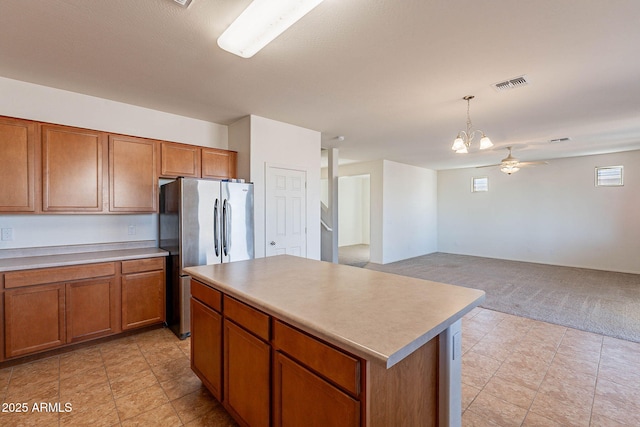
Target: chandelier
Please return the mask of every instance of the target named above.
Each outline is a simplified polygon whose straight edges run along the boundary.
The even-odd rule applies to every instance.
[[[474,98],[474,96],[470,95],[462,98],[467,101],[467,126],[466,131],[460,131],[454,141],[452,148],[456,153],[463,154],[467,153],[476,134],[481,134],[480,143],[480,150],[486,149],[492,147],[493,145],[489,138],[481,130],[472,130],[472,123],[470,117],[470,100]]]

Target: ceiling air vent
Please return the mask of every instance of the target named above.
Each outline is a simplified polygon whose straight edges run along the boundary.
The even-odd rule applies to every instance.
[[[172,0],[177,3],[181,6],[185,8],[187,8],[190,4],[192,0]]]
[[[509,90],[528,85],[530,81],[526,75],[524,75],[509,80],[493,84],[494,89],[499,92]]]

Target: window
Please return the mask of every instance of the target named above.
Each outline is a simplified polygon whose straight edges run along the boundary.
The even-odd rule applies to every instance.
[[[488,190],[488,177],[477,177],[472,178],[472,192],[487,192]]]
[[[609,166],[607,167],[596,167],[595,172],[595,186],[623,186],[623,166]]]

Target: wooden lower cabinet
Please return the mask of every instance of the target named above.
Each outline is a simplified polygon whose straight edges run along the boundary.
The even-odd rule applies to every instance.
[[[223,396],[222,389],[222,315],[206,305],[192,297],[190,302],[191,308],[191,367],[192,369],[216,398],[221,401]]]
[[[117,293],[115,277],[50,285],[30,286],[5,291],[5,357],[9,358],[37,352],[61,346],[65,344],[78,342],[112,334],[119,332],[117,312]]]
[[[4,339],[0,339],[0,347],[3,351],[0,361],[40,352],[71,344],[119,333],[124,329],[129,329],[162,323],[165,315],[165,277],[164,256],[118,262],[108,262],[7,272],[0,275],[0,285],[4,284],[4,292],[0,291],[0,302],[4,296],[0,311],[0,315],[4,321],[4,334],[0,323],[0,333]],[[118,273],[120,263],[122,274]]]
[[[122,329],[127,330],[158,323],[165,321],[165,275],[164,270],[160,271],[154,271],[128,274],[122,275]]]
[[[267,314],[197,281],[191,280],[191,352],[192,368],[206,386],[241,426],[361,426],[364,390],[361,372],[363,361],[290,326]]]
[[[355,427],[360,425],[360,403],[328,382],[280,352],[276,352],[274,364],[274,425],[279,426],[316,426]]]
[[[66,311],[66,322],[67,342],[72,343],[112,334],[118,332],[117,317],[117,310],[118,306],[115,277],[71,283],[66,284],[66,297],[65,301]]]
[[[270,359],[271,346],[229,320],[224,319],[224,406],[240,424],[253,427],[270,426],[270,384],[271,370]]]
[[[65,284],[51,285],[36,286],[6,291],[4,296],[5,312],[5,357],[10,358],[53,348],[65,344],[66,340],[65,315]]]

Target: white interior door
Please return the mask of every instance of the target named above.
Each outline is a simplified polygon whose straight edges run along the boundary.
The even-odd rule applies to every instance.
[[[267,166],[266,177],[266,241],[265,255],[270,256],[284,254],[306,257],[306,171]]]

